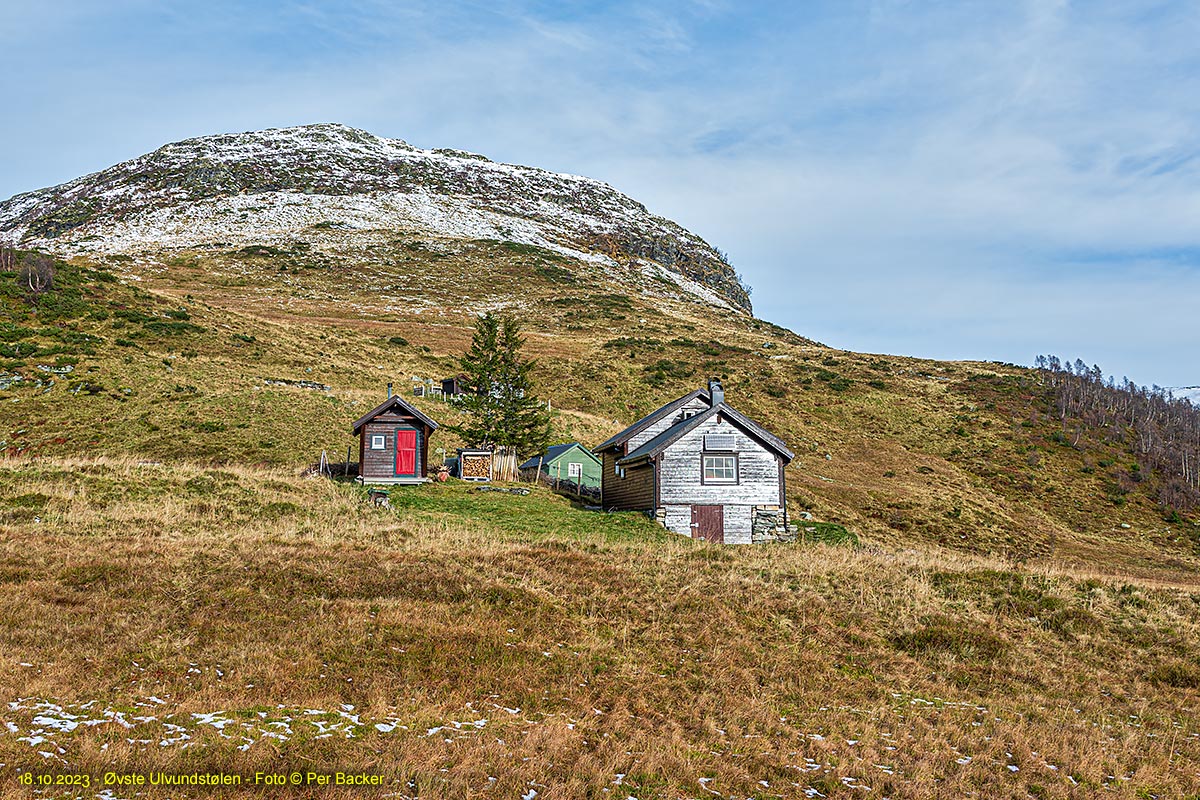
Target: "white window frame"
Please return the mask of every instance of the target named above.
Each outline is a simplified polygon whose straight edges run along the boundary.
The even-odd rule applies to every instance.
[[[583,465],[579,462],[568,462],[568,478],[581,478]]]
[[[707,485],[735,485],[739,483],[739,461],[736,453],[703,453],[701,457],[701,483]],[[723,463],[719,466],[715,463],[718,459]],[[710,470],[714,473],[710,477]],[[716,472],[723,473],[717,476]]]
[[[370,449],[373,450],[386,450],[386,440],[387,438],[385,434],[371,434]]]

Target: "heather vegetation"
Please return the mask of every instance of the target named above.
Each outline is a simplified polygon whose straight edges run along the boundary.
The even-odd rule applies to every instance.
[[[1138,484],[1151,480],[1151,490],[1171,519],[1200,508],[1200,410],[1186,400],[1174,400],[1165,389],[1136,386],[1127,377],[1119,384],[1111,376],[1106,379],[1099,366],[1088,367],[1080,358],[1072,364],[1054,357],[1038,356],[1037,367],[1041,381],[1051,394],[1062,428],[1063,440],[1078,448],[1085,436],[1111,443],[1128,450],[1135,460],[1132,464],[1110,465],[1115,497],[1127,495]]]
[[[1191,797],[1200,778],[1200,581],[1200,533],[1195,506],[1170,493],[1194,478],[1186,406],[1072,371],[839,352],[780,328],[644,281],[496,242],[324,227],[281,241],[64,260],[24,250],[0,255],[0,651],[0,699],[11,727],[0,733],[0,763],[86,769],[289,769],[317,763],[380,772],[398,797],[500,796],[743,797]],[[409,377],[435,380],[458,373],[484,314],[520,319],[523,393],[548,402],[551,440],[596,443],[710,376],[720,377],[732,404],[784,438],[798,455],[787,471],[788,505],[803,534],[797,544],[725,549],[670,536],[639,515],[595,513],[537,487],[527,497],[478,491],[459,482],[392,491],[390,508],[374,507],[352,483],[305,476],[324,451],[335,464],[345,458],[351,422],[382,401],[387,382],[440,423],[430,458],[466,444],[464,408],[410,392]],[[22,282],[21,263],[45,257],[54,277],[39,295]]]
[[[0,760],[11,767],[70,772],[347,770],[382,775],[386,793],[404,797],[528,796],[568,798],[619,791],[623,797],[893,797],[1195,797],[1200,738],[1194,707],[1200,695],[1200,594],[1196,590],[1013,564],[991,558],[815,543],[728,548],[672,537],[638,514],[596,515],[538,487],[522,498],[452,482],[397,492],[393,508],[373,507],[353,484],[299,476],[291,469],[144,463],[133,459],[11,459],[0,466],[0,640],[0,694],[6,701]]]
[[[1160,489],[1170,487],[1170,462],[1140,460],[1134,439],[1114,437],[1083,417],[1064,419],[1044,378],[1034,371],[999,364],[951,364],[834,351],[749,316],[718,314],[695,300],[643,295],[592,272],[587,290],[530,274],[525,253],[484,243],[392,237],[398,244],[365,247],[353,231],[322,231],[310,247],[266,245],[246,259],[247,246],[175,252],[165,265],[146,270],[124,256],[56,261],[55,285],[33,304],[10,271],[0,342],[0,439],[9,455],[67,456],[80,453],[224,463],[307,464],[324,451],[344,457],[349,423],[380,401],[386,381],[406,392],[408,375],[434,380],[458,373],[481,308],[522,319],[524,350],[537,366],[528,372],[529,394],[550,401],[553,439],[595,443],[709,376],[721,377],[736,404],[790,442],[800,454],[788,477],[790,503],[880,546],[933,546],[1020,559],[1049,559],[1139,572],[1167,566],[1177,578],[1200,562],[1193,511],[1186,503],[1164,504]],[[451,430],[466,420],[457,406],[413,398],[445,426],[438,447],[451,452],[466,441]]]

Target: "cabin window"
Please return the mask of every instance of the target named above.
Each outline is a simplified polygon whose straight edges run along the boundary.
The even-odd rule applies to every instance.
[[[386,435],[372,435],[371,440],[370,449],[375,450],[381,450],[386,449]]]
[[[702,459],[702,484],[736,484],[738,480],[738,463],[736,454],[703,454]]]
[[[568,463],[568,477],[573,478],[577,478],[582,476],[582,463]]]

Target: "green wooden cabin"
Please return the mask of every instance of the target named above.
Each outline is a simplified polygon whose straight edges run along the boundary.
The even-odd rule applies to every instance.
[[[543,475],[552,480],[568,481],[576,483],[585,488],[600,489],[602,467],[600,459],[589,450],[577,442],[550,446],[545,453],[531,458],[518,467],[523,477],[532,478],[532,473],[540,468]]]

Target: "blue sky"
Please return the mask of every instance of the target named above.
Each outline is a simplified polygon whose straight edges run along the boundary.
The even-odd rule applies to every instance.
[[[58,183],[188,136],[326,121],[341,122],[426,147],[461,147],[501,160],[600,177],[722,248],[753,285],[756,314],[837,347],[862,351],[1031,363],[1038,352],[1081,358],[1144,384],[1200,385],[1200,47],[1200,6],[1186,2],[910,2],[906,0],[781,2],[388,2],[377,0],[260,2],[121,0],[32,4],[0,0],[0,80],[9,121],[0,126],[0,197]]]

